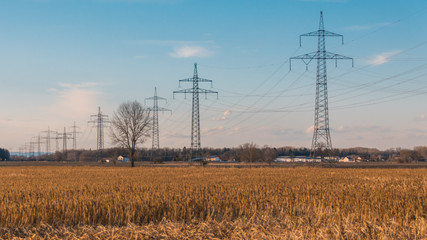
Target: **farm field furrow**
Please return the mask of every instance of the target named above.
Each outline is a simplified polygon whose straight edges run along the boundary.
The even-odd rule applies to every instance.
[[[43,167],[0,167],[0,238],[20,237],[25,238],[116,238],[120,239],[133,238],[203,239],[207,238],[296,239],[318,238],[375,239],[423,239],[427,238],[427,169],[330,169],[305,167],[291,168],[172,168],[142,168],[64,167],[47,166]]]

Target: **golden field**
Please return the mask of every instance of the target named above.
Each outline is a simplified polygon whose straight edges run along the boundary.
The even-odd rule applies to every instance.
[[[294,168],[162,168],[66,167],[52,166],[34,167],[0,167],[0,238],[17,238],[40,239],[44,238],[123,239],[215,239],[355,239],[427,239],[427,169],[334,169],[302,167]]]

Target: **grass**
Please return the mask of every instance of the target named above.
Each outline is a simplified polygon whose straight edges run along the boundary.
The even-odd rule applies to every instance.
[[[427,169],[332,169],[303,167],[293,168],[163,168],[65,167],[45,166],[41,167],[1,167],[0,173],[0,237],[5,238],[19,237],[36,238],[138,238],[202,239],[206,238],[297,239],[317,238],[372,239],[427,239]]]

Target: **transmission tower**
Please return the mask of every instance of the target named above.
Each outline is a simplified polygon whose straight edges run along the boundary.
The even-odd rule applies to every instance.
[[[314,131],[311,149],[311,155],[313,158],[319,155],[330,155],[332,148],[329,125],[328,102],[327,79],[326,60],[329,59],[335,60],[335,64],[337,67],[337,61],[345,59],[354,61],[352,58],[329,52],[326,51],[325,37],[341,37],[342,43],[344,43],[342,35],[334,33],[324,30],[323,15],[321,10],[320,15],[319,30],[300,35],[300,47],[301,45],[301,37],[318,37],[318,51],[290,58],[290,64],[292,59],[301,59],[306,65],[306,69],[308,69],[308,65],[313,59],[317,60],[316,91],[315,112]]]
[[[200,153],[201,148],[200,135],[200,123],[199,100],[199,94],[204,92],[206,99],[208,94],[217,94],[218,98],[218,92],[216,91],[208,90],[199,88],[199,82],[210,82],[212,88],[212,80],[204,79],[198,77],[197,64],[198,63],[194,63],[194,73],[192,78],[184,79],[179,81],[179,88],[182,81],[183,82],[193,82],[193,88],[185,89],[172,92],[175,93],[185,93],[183,94],[192,93],[192,116],[191,139],[191,143],[190,162],[193,158],[193,153],[196,156],[201,157],[201,151]]]
[[[77,133],[80,133],[76,131],[78,130],[77,129],[80,127],[77,127],[75,121],[72,127],[71,125],[72,131],[73,129],[72,134],[73,146],[73,150],[76,150],[77,146]]]
[[[31,157],[35,157],[35,146],[37,143],[35,140],[34,142],[31,138],[31,141],[29,143],[29,156]]]
[[[46,136],[41,138],[46,141],[46,155],[49,155],[51,150],[51,141],[52,139],[56,139],[56,137],[52,137],[52,134],[56,134],[58,132],[50,130],[50,128],[49,126],[47,131],[43,131],[42,133],[46,133]]]
[[[62,139],[63,147],[62,151],[63,153],[63,160],[66,160],[67,158],[67,140],[69,139],[73,139],[72,134],[66,132],[66,128],[64,126],[64,130],[63,133],[58,133],[58,139]]]
[[[41,140],[40,133],[38,136],[34,137],[32,137],[31,143],[33,146],[32,145],[32,150],[33,156],[37,156],[37,160],[38,159],[41,153]],[[34,146],[37,146],[37,152],[35,149],[36,147]],[[37,154],[35,153],[36,151],[37,153]],[[37,139],[35,140],[32,139]]]
[[[38,158],[40,158],[41,152],[41,138],[40,133],[37,137],[37,146],[38,154]]]
[[[151,157],[153,161],[153,151],[159,149],[159,132],[158,113],[159,111],[163,112],[172,110],[161,107],[158,107],[158,100],[163,100],[167,102],[167,100],[168,99],[157,96],[157,90],[155,86],[154,95],[154,96],[145,99],[145,103],[148,100],[153,100],[153,107],[151,108],[147,108],[152,112],[153,120],[152,118],[153,123],[152,136],[152,149],[151,153],[152,155]]]
[[[98,159],[96,160],[100,160],[102,156],[102,151],[104,147],[104,129],[109,122],[108,115],[106,115],[102,114],[100,107],[98,109],[98,114],[92,115],[91,116],[92,120],[87,122],[92,123],[96,126],[97,130],[97,141]]]
[[[59,150],[59,140],[62,139],[58,130],[56,132],[55,142],[56,144],[55,143],[56,148],[56,152],[60,151]]]

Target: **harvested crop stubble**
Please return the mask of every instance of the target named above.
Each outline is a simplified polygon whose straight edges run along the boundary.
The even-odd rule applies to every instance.
[[[299,168],[228,169],[208,168],[138,168],[134,169],[86,167],[0,167],[0,179],[3,183],[0,188],[0,237],[59,238],[110,238],[147,237],[180,239],[209,238],[344,238],[354,239],[385,238],[421,239],[427,236],[427,169],[341,169]]]

